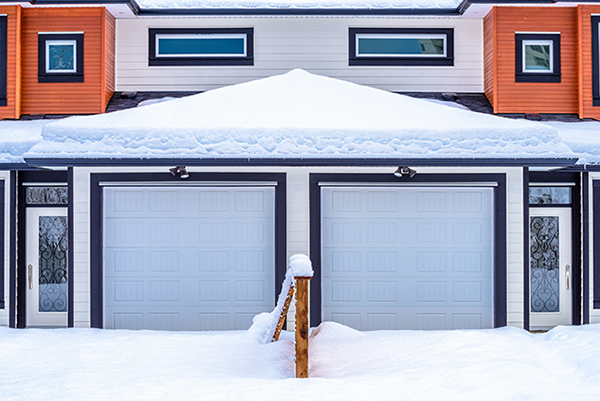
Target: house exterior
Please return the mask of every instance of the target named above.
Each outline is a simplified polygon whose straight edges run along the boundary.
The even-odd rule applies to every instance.
[[[173,125],[184,131],[192,125],[203,133],[192,140],[174,131],[168,139],[151,118],[125,114],[115,126],[111,117],[101,131],[83,123],[67,131],[59,121],[40,125],[40,141],[2,164],[4,219],[4,272],[0,286],[0,324],[12,327],[88,327],[134,329],[200,330],[246,329],[255,314],[273,308],[289,254],[309,254],[315,270],[311,292],[311,325],[330,319],[360,329],[475,329],[511,325],[528,329],[600,322],[600,263],[594,253],[596,205],[600,176],[594,165],[576,164],[579,157],[559,141],[552,129],[517,124],[505,147],[485,135],[491,125],[478,125],[430,142],[414,137],[382,143],[380,149],[357,156],[367,134],[290,145],[291,154],[268,154],[295,131],[299,139],[316,127],[303,125],[291,117],[264,121],[281,130],[241,147],[236,158],[230,153],[248,133],[242,127],[264,128],[250,110],[265,96],[275,105],[288,101],[283,93],[261,93],[236,109],[231,97],[210,115],[240,122],[232,128],[234,146],[221,150],[220,131],[204,120],[186,124],[175,103],[164,103]],[[301,68],[318,74],[393,92],[485,94],[495,113],[566,113],[594,119],[594,60],[583,53],[594,48],[594,6],[570,3],[542,7],[448,2],[448,8],[338,8],[274,9],[154,8],[135,3],[88,3],[83,6],[41,0],[32,5],[5,5],[6,25],[6,119],[35,114],[60,115],[104,113],[113,91],[125,98],[151,93],[156,98],[180,92],[202,92],[243,83]],[[346,127],[351,118],[374,116],[363,127],[365,134],[402,108],[393,99],[379,115],[361,96],[340,97],[331,102],[355,113],[329,121],[329,127]],[[537,82],[517,82],[516,40],[522,56],[541,50],[541,65],[561,61],[551,72],[530,72]],[[47,66],[40,61],[59,50],[68,51],[66,68]],[[424,112],[409,117],[431,124],[426,128],[415,123],[415,132],[447,121]],[[467,138],[478,145],[457,155],[450,144]],[[558,25],[535,23],[535,18],[514,18],[525,13],[547,17]],[[132,148],[142,137],[156,140]],[[194,110],[211,110],[209,102]],[[306,147],[322,152],[302,154]],[[557,148],[542,148],[545,140]],[[321,115],[318,108],[305,115]]]

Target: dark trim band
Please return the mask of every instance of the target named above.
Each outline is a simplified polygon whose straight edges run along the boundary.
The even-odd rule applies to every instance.
[[[590,289],[589,284],[589,244],[590,240],[589,235],[589,214],[590,210],[589,201],[589,173],[584,171],[581,175],[582,201],[582,232],[581,236],[582,246],[582,274],[583,288],[582,299],[583,309],[582,324],[589,324],[590,314],[589,295]]]
[[[28,166],[138,166],[171,166],[175,165],[196,166],[343,166],[366,167],[388,167],[407,165],[414,167],[427,167],[431,166],[442,167],[458,166],[473,167],[507,166],[554,167],[571,167],[579,160],[575,158],[536,158],[530,159],[488,158],[459,159],[437,158],[404,158],[391,158],[387,159],[381,158],[333,158],[329,159],[323,158],[292,158],[286,159],[264,158],[192,158],[188,159],[184,158],[147,159],[135,158],[112,159],[108,158],[89,159],[67,158],[31,158],[27,160]]]
[[[523,292],[524,290],[523,299],[524,316],[523,329],[528,331],[530,328],[530,271],[529,266],[530,262],[529,237],[529,221],[530,217],[529,208],[529,184],[530,176],[529,167],[524,167],[522,176],[523,178],[523,265],[524,279]]]
[[[14,170],[10,171],[10,192],[9,196],[10,224],[9,237],[10,235],[9,246],[9,328],[16,328],[16,289],[17,253],[17,219],[14,217],[17,216],[17,190],[18,172]]]

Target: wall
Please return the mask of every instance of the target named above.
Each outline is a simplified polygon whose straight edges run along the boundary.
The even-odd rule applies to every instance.
[[[486,96],[490,90],[494,92],[494,112],[499,113],[579,113],[578,73],[578,46],[577,7],[494,7],[495,18],[486,18],[483,31],[496,29],[495,44],[485,43],[485,48],[494,53],[496,61],[495,83],[494,87],[486,86]],[[561,32],[561,83],[535,83],[515,82],[515,32]],[[491,40],[491,36],[486,36],[487,42]],[[496,25],[490,26],[494,21]]]
[[[7,14],[7,106],[0,106],[0,119],[7,118],[17,118],[20,114],[20,76],[21,72],[20,63],[21,54],[20,47],[21,37],[18,33],[21,25],[21,6],[2,6],[0,9],[0,14]]]
[[[103,66],[104,55],[102,49],[104,49],[103,24],[105,13],[104,9],[99,7],[71,8],[23,8],[22,13],[22,90],[21,113],[26,114],[42,113],[47,114],[81,114],[100,113],[104,111],[105,106],[103,102],[106,95],[103,87],[105,70]],[[38,32],[84,32],[84,83],[38,83]]]
[[[494,7],[489,14],[484,18],[483,26],[484,64],[484,92],[488,100],[493,107],[497,103],[496,98],[496,77],[497,69],[496,65],[497,61],[497,54],[495,51],[497,45],[496,40],[496,10]]]
[[[103,51],[103,62],[104,68],[102,89],[103,87],[103,98],[101,103],[103,112],[104,111],[115,90],[115,47],[116,25],[115,18],[108,12],[104,8],[103,29],[104,46]]]
[[[454,18],[414,18],[388,17],[378,18],[346,17],[267,16],[263,17],[186,17],[121,19],[117,20],[116,91],[202,91],[284,73],[295,68],[302,68],[316,74],[324,75],[392,91],[411,92],[483,92],[482,21]],[[455,66],[406,66],[382,67],[348,66],[348,27],[419,27],[454,28]],[[254,66],[230,66],[148,67],[148,28],[180,28],[184,27],[254,27]]]
[[[417,168],[420,173],[507,173],[507,179],[507,308],[509,325],[523,327],[523,223],[522,168]],[[224,167],[204,168],[200,167],[189,167],[188,171],[192,174],[196,172],[237,172],[241,171],[262,172],[283,172],[287,174],[287,257],[297,253],[309,254],[309,173],[368,173],[391,174],[395,168],[389,167],[366,168],[352,167],[261,167],[252,168]],[[90,282],[89,278],[90,266],[90,197],[89,193],[91,173],[111,172],[123,172],[123,168],[93,168],[75,167],[74,172],[74,260],[75,264],[74,285],[75,293],[74,302],[75,327],[90,327]],[[127,168],[127,172],[166,172],[168,167],[142,168]],[[293,312],[288,322],[293,325]],[[319,287],[311,291],[320,291]]]
[[[600,119],[600,106],[593,106],[592,83],[592,43],[591,20],[591,15],[600,15],[600,6],[581,6],[577,7],[579,12],[578,17],[580,27],[579,36],[579,45],[582,50],[580,60],[581,85],[580,90],[580,108],[579,113],[581,118],[589,118]]]

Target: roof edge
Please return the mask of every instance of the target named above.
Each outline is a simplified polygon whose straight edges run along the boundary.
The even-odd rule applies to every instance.
[[[515,167],[519,166],[540,167],[570,167],[576,164],[579,158],[472,158],[468,159],[448,158],[433,158],[429,159],[417,158],[412,159],[392,158],[244,158],[208,158],[204,159],[182,158],[155,158],[151,159],[133,158],[114,159],[108,158],[91,158],[87,159],[77,158],[25,158],[26,167],[35,167],[80,166],[168,166],[177,165],[213,167],[218,166],[315,166],[394,167],[408,165],[412,167],[482,167],[486,166],[502,167],[506,166]]]

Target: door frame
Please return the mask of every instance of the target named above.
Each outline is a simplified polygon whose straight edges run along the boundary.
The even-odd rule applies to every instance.
[[[354,184],[401,185],[411,185],[462,184],[466,187],[470,185],[480,185],[484,183],[494,183],[493,200],[494,204],[493,217],[494,230],[493,247],[493,259],[494,263],[492,275],[493,279],[493,327],[502,327],[507,325],[507,231],[506,210],[507,204],[506,173],[464,173],[428,174],[418,173],[411,178],[406,174],[397,178],[393,173],[394,168],[390,168],[390,174],[315,174],[311,173],[309,178],[310,216],[310,256],[315,274],[312,280],[313,289],[310,295],[311,309],[310,313],[311,325],[316,327],[321,321],[321,257],[321,198],[320,183],[342,183],[350,186]]]
[[[530,171],[526,166],[523,170],[523,242],[524,246],[523,261],[524,285],[523,289],[524,313],[524,330],[530,330],[530,280],[529,257],[529,207],[547,208],[554,207],[563,207],[571,209],[571,249],[572,258],[571,271],[572,303],[572,325],[580,325],[582,317],[582,262],[581,258],[582,232],[581,224],[582,216],[580,173],[566,172],[559,170],[551,172]],[[571,204],[557,205],[557,204],[529,206],[529,189],[530,183],[535,183],[539,186],[557,184],[568,184],[572,188],[571,195]]]
[[[44,171],[38,170],[17,172],[17,214],[18,218],[17,229],[17,265],[16,296],[11,301],[16,307],[16,328],[27,328],[27,286],[26,245],[27,226],[26,217],[26,209],[33,207],[42,207],[46,208],[59,207],[67,209],[67,216],[73,216],[73,168],[69,167],[66,171]],[[68,186],[68,205],[26,205],[26,186],[49,184]],[[67,221],[68,227],[68,234],[67,277],[73,278],[73,242],[74,237],[73,230],[73,219],[68,217]],[[73,297],[74,291],[73,280],[68,279],[67,327],[73,327]]]

